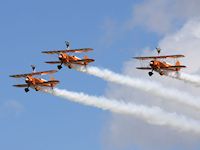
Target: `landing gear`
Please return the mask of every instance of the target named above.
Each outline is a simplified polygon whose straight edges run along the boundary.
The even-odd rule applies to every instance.
[[[29,88],[26,88],[24,89],[26,93],[29,92]]]
[[[163,73],[165,72],[161,71],[159,73],[161,76],[165,74]]]
[[[59,70],[62,69],[62,65],[58,65],[57,67]]]
[[[71,69],[73,67],[70,65],[68,65],[68,68]]]
[[[41,89],[39,87],[35,87],[35,90],[38,91]]]
[[[153,75],[153,72],[150,72],[148,73],[150,77],[151,76]]]

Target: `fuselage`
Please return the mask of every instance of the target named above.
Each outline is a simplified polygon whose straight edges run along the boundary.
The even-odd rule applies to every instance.
[[[151,62],[150,60],[150,65],[152,69],[153,70],[157,72],[161,75],[163,75],[167,73],[167,71],[178,71],[181,69],[175,68],[170,68],[172,65],[173,67],[173,65],[164,61],[152,60]]]
[[[73,55],[74,56],[69,55],[66,53],[60,53],[58,57],[59,60],[66,65],[70,65],[74,63],[75,62],[77,63],[75,64],[82,65],[86,65],[89,63],[85,61],[78,61],[80,60],[84,60],[78,57]],[[86,56],[84,56],[84,59],[88,59],[88,57]]]
[[[35,78],[31,76],[27,76],[25,79],[25,81],[30,87],[34,87],[34,88],[39,86],[52,87],[53,86],[54,88],[55,85],[51,83],[44,83],[48,81],[47,80],[40,78]]]
[[[62,61],[64,63],[69,63],[73,61],[82,60],[76,56],[71,56],[66,53],[60,53],[58,57],[60,61]]]
[[[173,65],[164,61],[161,61],[153,60],[150,62],[150,66],[153,67],[151,68],[155,70],[165,68],[171,68],[169,69],[172,70],[174,70],[175,72],[176,68],[172,68],[169,67],[173,66]]]

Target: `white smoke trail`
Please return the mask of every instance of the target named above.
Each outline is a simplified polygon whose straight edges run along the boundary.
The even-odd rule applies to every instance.
[[[124,103],[122,100],[121,102],[114,100],[108,99],[104,97],[89,96],[89,95],[82,93],[73,92],[65,90],[55,89],[54,90],[48,89],[42,90],[55,96],[61,97],[69,100],[75,102],[82,104],[99,108],[104,110],[108,110],[112,112],[127,115],[132,115],[150,124],[158,125],[161,126],[165,126],[173,128],[179,131],[191,132],[191,131],[197,134],[200,134],[200,122],[195,120],[189,119],[184,116],[180,115],[178,115],[175,113],[168,113],[164,111],[158,107],[147,107],[143,105],[136,105],[132,103]]]
[[[97,67],[91,67],[91,66],[86,68],[84,67],[76,67],[76,70],[90,74],[101,78],[107,81],[115,83],[132,87],[148,93],[161,98],[164,99],[170,100],[177,103],[183,104],[190,107],[194,109],[200,110],[200,99],[189,94],[170,87],[167,88],[162,86],[162,85],[152,81],[135,78],[123,75],[118,74],[111,71],[107,69],[100,69]]]
[[[185,82],[188,83],[192,84],[196,86],[200,86],[200,76],[196,75],[194,75],[183,73],[177,73],[179,74],[175,73],[168,73],[167,76],[169,76],[169,77],[177,79]]]

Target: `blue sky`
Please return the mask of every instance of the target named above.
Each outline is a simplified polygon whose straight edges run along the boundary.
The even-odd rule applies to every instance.
[[[94,52],[87,54],[96,60],[94,65],[111,69],[117,72],[121,71],[124,62],[128,60],[140,50],[145,47],[153,47],[157,44],[158,36],[151,32],[148,32],[137,26],[134,30],[123,30],[124,23],[131,17],[133,6],[139,3],[139,0],[134,0],[118,1],[112,0],[108,1],[104,0],[98,1],[87,0],[83,1],[79,0],[63,0],[51,1],[43,0],[27,1],[23,0],[15,1],[0,1],[0,14],[1,22],[0,27],[1,71],[1,82],[0,119],[0,149],[9,150],[17,149],[24,150],[47,149],[51,150],[58,149],[91,149],[99,150],[103,149],[104,127],[111,113],[93,108],[84,106],[66,101],[59,98],[55,97],[31,90],[28,94],[24,93],[23,89],[12,88],[12,84],[23,83],[23,81],[9,78],[9,74],[23,73],[31,71],[30,65],[35,64],[38,70],[56,69],[56,66],[51,66],[43,63],[44,61],[56,59],[56,56],[49,56],[41,54],[41,50],[61,49],[65,48],[64,41],[68,39],[71,43],[71,48],[75,48],[90,47],[94,48]],[[73,91],[82,91],[94,95],[103,95],[107,87],[107,83],[101,79],[68,69],[64,68],[54,76],[61,81],[60,88],[65,88]]]

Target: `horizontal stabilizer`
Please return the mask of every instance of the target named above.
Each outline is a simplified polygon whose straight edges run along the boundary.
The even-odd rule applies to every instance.
[[[80,64],[81,62],[84,63],[90,63],[96,61],[93,59],[83,59],[79,60],[73,61],[70,63],[76,64]]]

